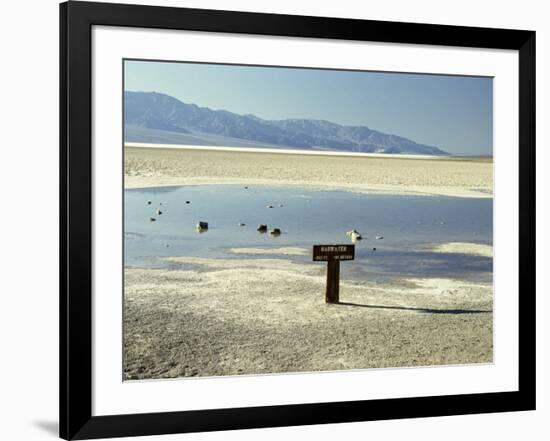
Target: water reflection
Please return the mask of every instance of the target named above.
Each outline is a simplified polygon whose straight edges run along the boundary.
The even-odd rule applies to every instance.
[[[199,185],[195,186],[168,187],[125,191],[125,266],[164,267],[170,265],[161,257],[172,256],[190,256],[220,258],[262,258],[266,255],[237,255],[227,252],[229,248],[248,247],[304,247],[310,249],[313,244],[330,243],[351,243],[352,237],[345,232],[356,230],[363,240],[356,240],[356,260],[342,265],[342,270],[350,277],[384,279],[395,276],[469,278],[487,281],[492,280],[492,258],[453,253],[436,253],[426,250],[426,244],[453,242],[472,242],[492,245],[492,199],[478,199],[420,196],[373,195],[338,191],[322,191],[286,186]],[[311,261],[310,256],[283,256],[300,261]],[[199,230],[195,227],[199,221],[208,222],[208,228]]]

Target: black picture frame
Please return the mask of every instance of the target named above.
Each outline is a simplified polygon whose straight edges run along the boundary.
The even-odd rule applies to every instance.
[[[60,436],[65,439],[81,439],[301,425],[497,412],[535,410],[535,32],[529,31],[330,18],[99,3],[71,2],[60,4],[60,358]],[[158,413],[92,416],[92,228],[92,52],[91,33],[93,25],[166,29],[332,39],[518,50],[519,58],[519,291],[519,391],[290,405]]]

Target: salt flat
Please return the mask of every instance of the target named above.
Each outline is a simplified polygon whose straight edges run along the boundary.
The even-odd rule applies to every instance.
[[[125,147],[125,188],[134,188],[177,185],[210,184],[247,184],[285,185],[294,184],[303,186],[346,190],[351,191],[396,194],[415,194],[491,198],[493,190],[493,164],[490,158],[454,158],[440,157],[433,159],[378,155],[364,156],[318,155],[298,153],[291,154],[267,152],[231,151],[202,149]]]
[[[325,265],[296,263],[285,259],[226,259],[171,258],[174,263],[192,263],[198,270],[125,269],[126,292],[124,316],[125,348],[124,372],[126,379],[164,378],[319,371],[374,368],[425,366],[492,362],[493,335],[492,285],[453,280],[443,280],[436,283],[420,280],[403,280],[383,285],[365,282],[341,282],[340,305],[324,304]]]
[[[341,280],[340,305],[324,304],[325,265],[290,260],[292,256],[304,256],[308,250],[293,246],[275,246],[270,248],[242,247],[229,249],[236,257],[227,259],[181,256],[167,258],[173,269],[125,268],[124,331],[124,379],[164,378],[300,372],[331,370],[489,363],[493,361],[493,284],[443,278],[397,278],[385,284],[366,280]],[[125,151],[125,187],[132,188],[203,184],[241,184],[288,185],[376,193],[491,198],[493,191],[493,165],[491,159],[467,158],[419,158],[376,156],[317,155],[297,153],[234,151],[211,149],[152,148],[126,146]],[[440,244],[434,252],[493,255],[490,246],[478,247],[465,243]],[[242,257],[254,254],[254,259]]]

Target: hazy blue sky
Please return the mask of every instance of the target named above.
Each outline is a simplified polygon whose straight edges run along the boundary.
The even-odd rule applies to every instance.
[[[125,90],[165,93],[183,101],[217,110],[222,109],[241,114],[252,114],[265,119],[305,118],[326,120],[345,125],[361,125],[384,132],[402,136],[420,143],[439,147],[453,154],[492,154],[493,103],[492,78],[486,78],[326,70],[159,62],[125,61]]]

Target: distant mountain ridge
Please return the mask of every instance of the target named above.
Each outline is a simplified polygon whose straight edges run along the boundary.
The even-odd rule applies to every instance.
[[[380,132],[364,126],[345,126],[322,120],[299,119],[265,120],[252,115],[241,115],[223,110],[216,110],[185,103],[168,95],[152,92],[140,92],[126,91],[124,97],[125,142],[139,142],[177,144],[273,147],[282,148],[286,147],[310,150],[327,150],[353,152],[437,155],[447,155],[448,153],[436,147],[420,144],[400,136]]]

